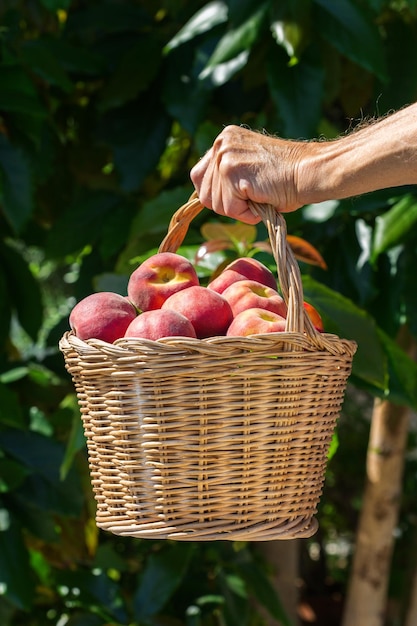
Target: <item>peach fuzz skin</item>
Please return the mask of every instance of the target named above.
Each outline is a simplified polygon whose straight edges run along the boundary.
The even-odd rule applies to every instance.
[[[222,296],[229,302],[234,316],[247,309],[254,308],[259,308],[275,312],[283,317],[286,317],[287,311],[287,307],[283,299],[277,291],[256,281],[250,280],[242,280],[234,283],[228,287],[223,291]]]
[[[236,282],[242,280],[253,280],[261,283],[271,288],[276,290],[277,286],[276,280],[272,272],[266,266],[256,259],[251,257],[242,257],[235,260],[225,267],[221,273],[208,284],[208,287],[218,293],[223,293],[227,287]]]
[[[70,326],[73,331],[80,339],[85,340],[93,338],[99,339],[107,342],[112,343],[117,339],[124,336],[126,330],[130,323],[136,318],[137,312],[132,303],[125,297],[119,294],[111,292],[98,292],[87,296],[75,305],[70,314],[69,320]]]
[[[144,312],[140,314],[131,322],[126,331],[125,337],[142,338],[152,340],[157,340],[164,337],[187,337],[196,338],[196,334],[193,326],[189,320],[181,314],[169,309],[158,309]]]
[[[190,261],[181,255],[168,252],[158,253],[147,259],[133,271],[129,278],[127,291],[129,298],[140,312],[151,310],[160,309],[163,303],[173,294],[188,287],[199,285],[199,280],[195,269]]]
[[[276,332],[285,332],[286,322],[285,318],[273,312],[258,308],[244,310],[236,316],[230,325],[227,332],[227,336],[231,337],[236,336],[245,336]]]
[[[193,286],[174,294],[163,303],[162,310],[167,309],[175,310],[188,318],[194,327],[197,338],[204,338],[220,335],[225,335],[228,328],[233,318],[233,314],[229,303],[219,294],[203,286]]]

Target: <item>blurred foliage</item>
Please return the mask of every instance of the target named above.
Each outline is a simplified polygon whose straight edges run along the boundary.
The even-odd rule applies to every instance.
[[[0,7],[0,622],[4,626],[31,625],[82,626],[116,625],[253,626],[263,623],[257,604],[285,625],[281,604],[269,585],[268,568],[252,546],[244,544],[180,544],[115,538],[97,531],[83,435],[75,396],[57,347],[72,304],[90,292],[105,288],[123,292],[131,269],[158,246],[173,213],[192,193],[188,171],[226,123],[243,124],[285,137],[334,137],[367,119],[417,100],[417,0],[226,0],[26,0],[3,0]],[[313,588],[331,578],[344,586],[348,558],[336,558],[343,538],[352,539],[360,502],[368,423],[358,398],[380,396],[417,408],[417,367],[393,341],[400,325],[406,323],[417,337],[417,300],[414,274],[417,261],[417,194],[413,187],[308,207],[288,216],[288,233],[306,240],[319,251],[328,269],[301,262],[306,297],[320,310],[328,330],[360,342],[352,377],[355,393],[350,395],[338,433],[338,449],[331,461],[320,513],[321,532],[305,545],[304,580]],[[408,566],[407,541],[416,534],[415,488],[417,449],[415,433],[411,431],[391,591],[399,605],[406,595]],[[183,250],[193,256],[205,240],[200,228],[214,219],[203,213],[191,224]],[[241,247],[215,249],[198,268],[202,279]],[[251,241],[262,243],[250,251],[272,266],[273,262],[265,246],[266,232],[261,225]]]

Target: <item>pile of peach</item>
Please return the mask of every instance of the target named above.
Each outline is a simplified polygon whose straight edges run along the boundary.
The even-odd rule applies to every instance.
[[[246,336],[272,332],[285,332],[287,307],[277,288],[276,280],[272,272],[258,260],[248,257],[236,259],[206,286],[201,285],[195,269],[191,262],[183,256],[168,251],[152,255],[131,273],[128,281],[127,296],[112,292],[100,292],[91,294],[77,303],[70,313],[69,321],[72,331],[82,340],[94,338],[111,343],[122,337],[132,337],[156,340],[165,337],[190,337],[200,339],[219,335],[234,336]],[[304,306],[314,325],[320,331],[324,330],[318,311],[305,301]]]

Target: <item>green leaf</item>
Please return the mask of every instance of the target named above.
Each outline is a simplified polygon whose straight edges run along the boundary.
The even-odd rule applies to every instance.
[[[107,43],[109,39],[109,35],[116,33],[132,32],[137,33],[149,28],[155,28],[155,22],[147,10],[138,4],[128,3],[123,3],[123,8],[117,3],[112,3],[102,2],[96,5],[87,4],[77,10],[69,12],[66,27],[66,34],[78,38],[85,38],[89,41],[91,37],[103,38]]]
[[[270,28],[273,36],[277,43],[285,49],[292,62],[297,62],[300,58],[302,52],[310,40],[311,18],[311,0],[291,0],[287,3],[283,4],[277,4],[272,6],[272,16],[270,24]]]
[[[147,88],[156,75],[161,64],[160,46],[158,41],[150,36],[139,38],[134,45],[130,47],[120,60],[100,94],[99,106],[103,111],[120,106],[134,99]]]
[[[4,344],[8,338],[12,313],[12,308],[10,296],[7,283],[7,275],[4,267],[0,267],[0,347]]]
[[[29,556],[19,526],[11,519],[8,528],[0,530],[0,586],[5,588],[3,592],[7,599],[19,609],[24,610],[30,610],[34,599],[35,591],[34,578],[30,567]]]
[[[324,79],[324,73],[322,67],[313,56],[304,55],[299,63],[289,66],[287,57],[282,51],[278,46],[270,55],[267,64],[267,75],[271,96],[277,109],[283,129],[281,134],[292,138],[301,136],[307,138],[316,135],[321,113],[321,109]]]
[[[9,246],[0,244],[0,258],[6,270],[8,287],[11,301],[16,311],[20,323],[22,327],[35,342],[38,334],[41,327],[43,319],[43,306],[41,293],[39,285],[21,254]]]
[[[351,0],[339,0],[335,2],[331,0],[313,0],[319,7],[315,23],[318,32],[342,54],[375,75],[383,81],[387,81],[387,73],[382,40],[372,14],[368,13],[363,6]]]
[[[115,167],[120,177],[120,185],[123,191],[130,192],[135,191],[140,187],[147,175],[151,173],[157,165],[161,156],[165,149],[171,128],[171,120],[160,103],[155,101],[155,94],[143,95],[139,113],[137,103],[132,103],[103,116],[100,134],[100,138],[108,144],[109,148],[113,151]]]
[[[327,456],[329,462],[336,453],[339,446],[339,439],[337,431],[335,431],[332,436]]]
[[[287,615],[280,598],[277,592],[266,573],[253,559],[250,563],[243,563],[239,566],[239,570],[247,585],[248,589],[258,601],[260,605],[264,607],[277,622],[283,626],[293,626]]]
[[[69,8],[71,3],[71,0],[40,0],[41,3],[46,9],[52,13],[54,13],[59,10],[65,10]]]
[[[69,254],[80,251],[87,245],[94,243],[99,236],[101,228],[107,215],[116,207],[119,200],[118,196],[112,193],[103,191],[91,191],[84,189],[76,194],[72,202],[56,221],[48,236],[45,248],[48,256],[55,258],[62,258]]]
[[[183,580],[186,573],[192,555],[195,549],[194,544],[170,543],[159,551],[150,555],[141,579],[139,587],[135,595],[134,600],[135,617],[139,621],[145,620],[158,613],[170,599]]]
[[[18,395],[4,384],[0,384],[0,423],[3,427],[7,426],[24,429],[26,425],[19,401]]]
[[[249,622],[249,599],[245,583],[240,575],[232,574],[222,571],[219,575],[219,579],[224,600],[222,611],[224,615],[224,623],[236,626],[248,626]]]
[[[127,249],[123,255],[126,259],[130,259],[134,257],[138,254],[138,241],[145,236],[154,235],[160,235],[161,240],[168,230],[169,223],[176,210],[180,207],[187,201],[191,194],[192,190],[188,185],[183,187],[178,187],[162,192],[157,196],[145,202],[132,221]],[[157,214],[158,220],[154,219]]]
[[[19,495],[23,506],[31,510],[47,511],[66,516],[74,516],[79,515],[82,507],[83,498],[80,486],[80,477],[73,470],[66,476],[65,480],[61,480],[60,471],[61,463],[64,456],[64,448],[62,444],[54,439],[32,431],[23,432],[11,429],[0,433],[0,445],[6,454],[18,461],[29,470],[29,474],[24,484],[19,489]]]
[[[219,0],[207,3],[204,7],[195,13],[191,19],[187,22],[166,45],[163,51],[167,53],[185,43],[204,33],[208,32],[216,26],[226,22],[228,17],[228,13],[227,4]]]
[[[258,39],[270,4],[264,1],[251,16],[238,26],[227,31],[220,40],[215,49],[207,64],[206,69],[202,74],[202,77],[206,77],[208,71],[216,66],[235,59],[243,52],[248,52],[252,46]]]
[[[200,55],[194,56],[194,52],[189,50],[189,46],[185,45],[176,49],[166,60],[166,68],[162,90],[162,97],[168,112],[190,135],[194,136],[198,126],[204,118],[209,104],[208,93],[211,86],[198,79],[201,68],[201,60]]]
[[[81,449],[85,449],[86,445],[86,440],[84,434],[83,424],[76,406],[76,396],[71,396],[74,405],[73,407],[73,414],[72,423],[67,445],[65,450],[65,454],[60,467],[60,473],[61,479],[65,479],[74,461],[75,456]]]
[[[0,458],[0,493],[3,493],[11,491],[17,488],[25,479],[29,473],[28,469],[18,462],[16,461],[4,458]]]
[[[409,235],[417,221],[417,198],[411,194],[407,194],[400,199],[391,209],[376,218],[371,255],[371,262],[374,263],[380,254],[403,242],[405,238]]]
[[[201,233],[205,240],[222,240],[237,245],[240,243],[244,243],[245,247],[255,241],[257,234],[257,228],[251,225],[245,224],[241,222],[229,223],[219,222],[207,222],[202,225],[201,229]]]
[[[33,83],[22,68],[16,63],[11,63],[0,65],[0,110],[11,112],[22,113],[32,116],[45,117],[47,113],[41,102],[37,92]]]
[[[385,389],[387,382],[387,359],[380,338],[378,328],[373,318],[363,310],[358,307],[350,300],[326,286],[319,283],[309,276],[303,276],[304,297],[317,308],[323,319],[325,331],[336,334],[341,338],[351,339],[357,342],[358,348],[353,360],[352,373],[359,378],[381,389]]]
[[[40,39],[33,39],[25,42],[21,49],[22,59],[32,71],[46,81],[60,88],[67,93],[71,93],[75,87],[67,75],[65,71],[49,47],[47,42]]]
[[[48,48],[59,63],[67,72],[84,75],[97,75],[102,73],[105,68],[105,63],[103,57],[96,51],[87,47],[76,46],[62,38],[52,38],[48,40]]]
[[[2,205],[6,218],[16,233],[19,233],[27,222],[33,211],[32,182],[32,175],[29,164],[22,150],[12,145],[4,135],[0,133],[0,205]]]
[[[114,569],[122,572],[129,569],[129,565],[126,559],[123,558],[117,549],[117,545],[104,544],[103,543],[98,546],[94,561],[94,567],[102,569],[106,571],[110,569]]]
[[[403,290],[403,296],[405,309],[404,311],[406,319],[405,320],[411,332],[417,340],[417,301],[416,278],[417,256],[417,248],[414,246],[407,246],[403,252],[403,254],[400,258],[399,267],[399,272],[401,272],[404,285]]]
[[[388,371],[389,375],[387,387],[384,397],[394,403],[400,405],[410,405],[415,411],[417,408],[417,363],[412,359],[400,348],[396,342],[380,329],[378,329],[378,334],[384,351],[388,361]]]

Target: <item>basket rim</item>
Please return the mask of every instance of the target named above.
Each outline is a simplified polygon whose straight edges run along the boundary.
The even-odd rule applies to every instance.
[[[252,335],[245,337],[229,337],[222,335],[200,339],[184,337],[166,337],[156,340],[129,337],[117,339],[113,344],[94,338],[83,340],[76,336],[74,331],[70,330],[65,332],[59,342],[59,349],[63,352],[74,350],[81,353],[95,351],[102,353],[124,356],[141,352],[167,354],[181,350],[191,353],[202,353],[217,355],[223,351],[225,355],[238,352],[263,352],[272,350],[290,352],[303,350],[309,352],[328,353],[335,356],[353,357],[357,349],[356,341],[348,339],[341,339],[337,335],[329,333],[319,333],[315,336],[311,336],[305,333],[295,332],[278,332]]]

